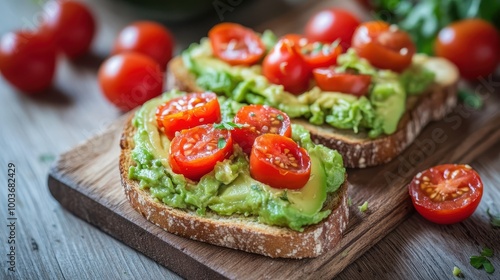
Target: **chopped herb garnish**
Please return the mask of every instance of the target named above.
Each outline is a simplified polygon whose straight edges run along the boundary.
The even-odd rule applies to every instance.
[[[495,269],[489,260],[487,263],[486,261],[483,265],[484,268],[486,272],[490,274],[494,273]]]
[[[490,213],[490,209],[488,207],[486,212],[490,219],[490,223],[493,227],[497,228],[500,227],[500,215],[495,215]]]
[[[243,126],[242,124],[238,124],[231,122],[221,122],[223,123],[214,124],[213,127],[217,129],[222,129],[231,130],[235,128],[242,128]]]
[[[256,115],[254,112],[250,112],[249,115],[251,117],[255,117]]]
[[[284,119],[283,115],[279,114],[275,117],[280,121],[283,121]]]
[[[454,265],[453,271],[453,275],[456,277],[462,278],[464,277],[460,269],[461,268],[459,268],[455,266]]]
[[[366,201],[360,206],[358,206],[360,212],[364,213],[365,212],[368,210],[368,201]]]
[[[484,263],[488,261],[486,257],[482,256],[471,256],[470,259],[470,263],[474,268],[478,269],[482,268]]]
[[[251,189],[255,191],[259,191],[260,193],[261,190],[259,186],[257,185],[251,185]]]
[[[490,248],[483,248],[482,253],[481,251],[481,256],[488,257],[492,257],[493,255],[493,250]]]
[[[226,143],[226,139],[222,137],[221,136],[218,140],[217,145],[218,149],[221,149],[225,147]]]
[[[288,201],[289,203],[288,195],[287,197],[287,192],[286,189],[280,197],[280,199],[285,200],[283,201]]]
[[[480,256],[471,256],[470,259],[470,263],[474,268],[479,269],[484,268],[484,269],[487,273],[492,274],[495,270],[489,259],[486,257],[492,257],[493,255],[493,250],[489,248],[483,248],[483,249]]]
[[[39,161],[43,163],[49,163],[55,160],[55,155],[48,153],[44,154],[39,155]]]
[[[347,202],[349,207],[352,206],[352,201],[351,197],[348,197],[348,202]]]
[[[474,109],[480,109],[483,105],[483,101],[481,97],[477,94],[474,92],[463,89],[459,89],[458,94],[459,99],[467,106]]]

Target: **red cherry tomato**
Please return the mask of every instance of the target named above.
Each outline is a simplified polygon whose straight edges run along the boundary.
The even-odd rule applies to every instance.
[[[255,142],[250,155],[250,173],[253,178],[274,188],[285,189],[300,189],[306,184],[310,177],[311,165],[310,158],[306,150],[302,148],[290,138],[276,134],[263,134],[255,139]]]
[[[70,58],[75,58],[84,54],[88,51],[95,33],[96,24],[93,15],[87,6],[81,2],[65,0],[66,1],[50,1],[45,4],[44,11],[46,11],[40,27],[40,31],[53,38],[59,48]]]
[[[56,64],[56,48],[47,37],[29,32],[22,31],[18,32],[11,32],[2,36],[0,43],[0,70],[7,81],[17,88],[27,93],[34,93],[42,91],[50,87],[54,75]]]
[[[446,58],[456,64],[462,76],[468,79],[475,79],[481,76],[486,76],[494,72],[500,59],[500,37],[498,32],[493,25],[481,19],[466,19],[451,24],[440,31],[434,45],[436,55]]]
[[[233,152],[233,147],[231,133],[227,130],[216,129],[211,125],[203,125],[181,131],[178,135],[174,137],[171,143],[169,156],[169,160],[173,173],[182,174],[187,178],[197,181],[204,175],[213,170],[216,163],[229,157]]]
[[[216,94],[209,92],[203,93],[194,93],[170,100],[157,108],[156,115],[158,126],[168,137],[170,139],[174,138],[176,132],[203,124],[210,124],[222,121],[221,120],[220,106]]]
[[[416,48],[411,38],[407,33],[381,21],[373,21],[364,23],[357,28],[353,36],[352,42],[352,46],[356,51],[360,57],[367,59],[372,65],[378,68],[392,70],[397,72],[401,72],[411,64],[412,58],[416,50]]]
[[[232,65],[252,65],[259,61],[265,53],[265,47],[258,35],[252,30],[235,23],[220,23],[211,29],[208,34],[214,54],[221,59]]]
[[[311,70],[309,66],[295,48],[293,42],[287,39],[284,39],[279,41],[267,55],[264,59],[262,69],[263,74],[271,83],[283,85],[285,90],[295,94],[303,93],[308,88],[311,75]]]
[[[127,111],[141,105],[148,100],[161,94],[163,89],[163,75],[158,63],[149,57],[139,53],[123,53],[108,58],[100,67],[98,73],[98,78],[102,91],[106,98],[118,108],[124,111]]]
[[[422,216],[430,221],[441,224],[450,224],[459,222],[469,217],[475,210],[479,204],[483,193],[483,184],[478,174],[468,165],[446,164],[433,167],[417,174],[413,179],[409,185],[409,191],[414,207]]]
[[[306,23],[305,34],[308,39],[313,42],[318,41],[320,42],[331,43],[340,38],[340,44],[345,51],[350,47],[353,34],[360,23],[358,18],[348,11],[335,8],[329,8],[319,12],[309,19],[310,20]]]
[[[362,96],[368,93],[371,82],[372,77],[369,75],[358,74],[342,73],[335,72],[335,70],[331,68],[319,68],[313,70],[314,78],[318,86],[324,91],[331,91],[351,94],[357,96]]]
[[[115,41],[112,53],[114,54],[131,51],[142,53],[149,56],[158,62],[163,70],[165,68],[172,57],[174,45],[174,40],[172,35],[168,29],[162,25],[158,23],[150,21],[139,21],[131,24],[124,28],[119,34]]]
[[[287,137],[291,137],[291,124],[290,119],[287,114],[277,109],[264,105],[249,105],[241,108],[237,113],[234,119],[234,123],[243,125],[243,128],[236,128],[231,131],[234,141],[242,148],[245,153],[250,154],[255,139],[260,135],[267,133],[272,133],[282,135]]]
[[[327,67],[331,66],[336,65],[338,55],[342,54],[342,48],[337,42],[329,43],[315,42],[311,42],[307,39],[297,34],[287,34],[282,38],[289,40],[293,43],[297,50],[297,51],[307,63],[311,69],[322,67]]]

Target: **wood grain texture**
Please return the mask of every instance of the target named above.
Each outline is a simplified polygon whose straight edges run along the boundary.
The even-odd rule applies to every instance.
[[[47,187],[47,176],[52,158],[97,133],[101,133],[120,116],[119,112],[102,97],[96,79],[97,68],[109,51],[114,37],[121,28],[131,21],[142,19],[134,10],[120,6],[121,1],[108,1],[88,0],[98,20],[99,30],[90,55],[81,60],[70,63],[61,57],[53,89],[48,95],[32,98],[22,95],[0,78],[0,182],[7,182],[6,167],[9,162],[15,163],[17,168],[17,213],[19,224],[16,232],[17,242],[17,272],[13,274],[6,271],[7,232],[5,228],[7,192],[5,183],[0,184],[0,279],[181,279],[178,275],[67,211],[52,197]],[[494,122],[486,122],[499,112],[500,78],[495,78],[473,85],[472,89],[482,94],[488,106],[477,112],[459,111],[434,127],[451,129],[461,149],[444,148],[442,161],[468,161],[480,173],[485,184],[485,194],[479,207],[471,219],[453,226],[440,226],[427,222],[417,214],[413,214],[362,255],[350,256],[357,259],[335,278],[342,279],[453,279],[451,271],[455,265],[462,269],[467,279],[498,279],[500,267],[499,229],[491,229],[485,211],[489,207],[500,212],[500,151],[498,139],[500,131]],[[355,9],[355,1],[309,0],[291,13],[283,1],[260,1],[254,5],[243,5],[225,14],[225,20],[242,22],[261,31],[270,27],[280,35],[290,31],[301,31],[306,18],[323,7],[334,5]],[[21,0],[17,1],[3,1],[0,5],[0,35],[15,29],[36,27],[41,1]],[[180,25],[167,23],[178,39],[177,50],[181,50],[191,42],[198,41],[219,18],[211,12],[203,19]],[[497,270],[492,276],[467,264],[470,255],[477,255],[484,245],[495,249],[493,263]],[[354,203],[352,224],[361,223],[365,217],[373,214],[374,208],[366,215],[357,214],[357,206],[370,197],[364,197]],[[243,258],[225,269],[231,270],[256,260],[252,258]],[[411,176],[418,171],[416,167],[401,169],[403,175]],[[432,161],[423,160],[418,168],[431,166]],[[482,130],[478,136],[470,135],[476,130]],[[367,15],[356,10],[364,19]],[[221,253],[214,253],[216,259]]]
[[[171,235],[150,223],[132,209],[124,195],[118,172],[119,141],[124,123],[122,118],[103,134],[98,136],[62,155],[50,172],[49,187],[54,197],[60,201],[62,205],[80,217],[186,278],[198,278],[201,274],[236,279],[244,277],[254,279],[269,278],[304,279],[333,278],[384,237],[400,223],[404,221],[412,211],[411,202],[407,193],[406,185],[416,172],[436,164],[446,162],[469,162],[481,154],[483,150],[498,142],[500,134],[491,132],[500,130],[500,113],[488,105],[483,114],[464,118],[460,114],[464,108],[457,107],[456,112],[439,122],[435,122],[428,126],[413,145],[399,157],[388,164],[374,168],[348,170],[351,187],[349,193],[354,203],[350,210],[351,218],[346,233],[336,248],[317,258],[301,260],[272,259],[261,256],[209,245]],[[369,204],[369,212],[361,213],[355,208],[366,200]],[[421,277],[432,277],[425,272],[415,270],[411,274]],[[396,253],[391,261],[398,262]],[[448,125],[453,120],[457,126]],[[489,136],[495,139],[485,141]],[[457,130],[459,120],[461,129]],[[196,268],[190,271],[187,267]],[[164,253],[159,255],[158,250]]]

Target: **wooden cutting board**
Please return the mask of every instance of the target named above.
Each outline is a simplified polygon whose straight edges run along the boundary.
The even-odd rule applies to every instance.
[[[348,170],[350,186],[349,192],[352,202],[348,227],[341,241],[335,249],[318,258],[301,260],[273,259],[258,255],[215,246],[183,238],[167,233],[148,221],[132,209],[125,197],[118,170],[119,142],[121,132],[126,116],[118,120],[107,130],[60,156],[49,173],[48,184],[52,195],[69,211],[186,278],[192,279],[209,278],[250,278],[319,279],[332,278],[402,222],[414,210],[405,186],[417,172],[439,163],[468,163],[500,140],[500,115],[498,96],[492,95],[480,113],[460,106],[442,121],[431,123],[402,155],[388,164],[373,168]],[[369,211],[361,213],[357,206],[368,201]],[[435,141],[437,132],[444,141]]]

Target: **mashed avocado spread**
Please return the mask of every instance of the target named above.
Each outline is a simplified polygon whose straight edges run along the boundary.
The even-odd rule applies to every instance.
[[[310,123],[318,125],[327,124],[335,128],[352,130],[357,133],[362,130],[367,132],[370,137],[374,138],[382,134],[390,135],[396,131],[399,121],[406,109],[406,96],[422,93],[434,82],[434,73],[423,67],[416,61],[406,70],[400,74],[387,70],[379,70],[370,65],[368,61],[361,58],[351,49],[339,56],[336,69],[338,72],[355,71],[362,74],[368,74],[372,76],[372,82],[369,94],[359,98],[352,95],[336,92],[324,92],[314,85],[309,91],[297,96],[284,91],[283,86],[270,83],[262,74],[261,65],[255,65],[250,67],[240,66],[231,66],[213,55],[209,40],[205,38],[198,44],[192,44],[182,55],[184,64],[196,77],[196,81],[199,86],[230,98],[238,102],[253,104],[266,104],[277,108],[285,112],[292,118],[307,118]],[[271,32],[267,31],[262,34],[262,39],[269,50],[276,42]]]
[[[334,195],[343,182],[346,173],[341,156],[338,152],[312,142],[308,131],[297,125],[292,125],[292,138],[309,152],[311,160],[311,175],[309,180],[301,190],[285,190],[272,188],[250,177],[248,157],[235,145],[235,152],[230,158],[216,164],[214,170],[201,178],[199,182],[188,180],[182,175],[173,173],[168,163],[169,140],[157,127],[155,114],[157,106],[169,99],[182,95],[180,91],[172,91],[158,98],[153,99],[144,104],[136,113],[133,123],[137,130],[134,139],[135,146],[132,152],[132,158],[135,163],[129,170],[129,178],[139,181],[141,188],[148,190],[153,197],[171,207],[194,210],[200,215],[205,215],[207,211],[213,211],[220,215],[229,215],[238,214],[255,218],[256,221],[271,225],[285,226],[301,232],[305,226],[318,223],[330,214],[331,210],[322,210],[328,195]],[[233,100],[220,97],[223,120],[232,120],[235,112],[243,105]]]

